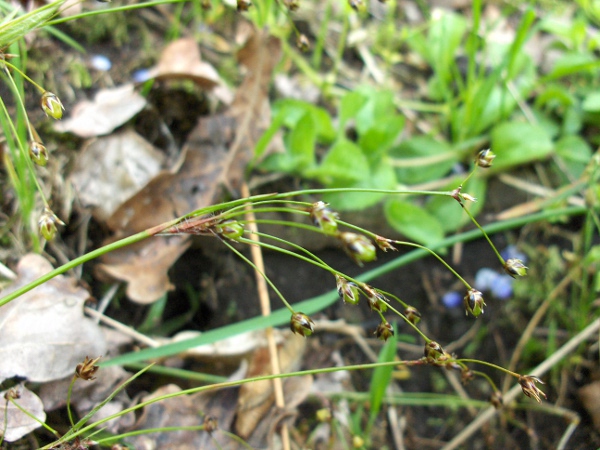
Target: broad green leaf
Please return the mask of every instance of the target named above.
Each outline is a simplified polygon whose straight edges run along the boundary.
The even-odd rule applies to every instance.
[[[328,186],[331,188],[339,188],[343,187],[347,188],[380,189],[391,190],[395,188],[397,184],[393,168],[385,158],[376,169],[367,177],[356,183],[350,184],[334,183]],[[335,210],[360,210],[374,205],[381,201],[387,194],[373,193],[364,192],[366,193],[345,193],[325,194],[323,200],[330,203]]]
[[[392,164],[395,168],[397,177],[399,183],[408,185],[421,183],[441,178],[449,172],[455,163],[459,161],[457,154],[453,151],[450,145],[443,141],[439,141],[427,136],[419,136],[405,141],[390,151],[390,156],[393,157]]]
[[[358,181],[369,177],[370,174],[368,160],[360,148],[354,143],[345,139],[340,139],[332,146],[318,166],[304,172],[304,176],[311,178],[315,178],[325,185],[330,185],[335,182],[350,183]]]
[[[582,105],[582,109],[586,112],[600,112],[600,92],[594,91],[587,94],[583,101]]]
[[[348,120],[355,117],[358,112],[368,100],[368,96],[359,90],[355,90],[346,94],[341,100],[339,108],[339,127],[340,133],[344,134],[344,129]]]
[[[412,240],[425,245],[433,244],[443,239],[444,235],[443,227],[438,218],[427,211],[423,208],[408,201],[395,198],[391,198],[386,202],[384,211],[389,224],[397,231]]]
[[[453,232],[470,222],[470,218],[463,210],[456,200],[450,197],[435,196],[425,206],[427,211],[437,218],[445,233]],[[465,202],[465,205],[474,217],[480,212],[484,205],[487,188],[487,182],[486,178],[480,177],[472,177],[463,187],[462,192],[470,195],[476,198],[478,202]],[[452,190],[459,186],[464,177],[456,177],[454,181],[445,186],[444,190]]]
[[[289,151],[293,158],[296,165],[296,171],[301,173],[305,169],[315,163],[315,155],[316,133],[317,128],[311,112],[306,112],[298,121],[292,131],[289,133],[287,141]]]
[[[491,148],[497,155],[494,164],[490,170],[495,171],[503,170],[509,167],[524,164],[543,159],[551,154],[553,148],[553,144],[546,130],[540,126],[532,125],[528,123],[518,122],[505,122],[495,127],[491,133]]]
[[[316,135],[319,141],[326,142],[331,142],[335,137],[335,131],[332,124],[330,116],[325,109],[315,106],[310,103],[294,99],[277,100],[273,105],[272,109],[273,121],[279,121],[289,129],[293,129],[296,125],[307,113],[312,116],[314,123]]]
[[[569,135],[558,140],[555,145],[555,149],[556,153],[568,170],[573,178],[579,178],[589,163],[592,156],[592,150],[588,143],[582,138],[576,135]]]
[[[379,161],[382,155],[388,152],[402,131],[405,122],[404,117],[397,115],[380,118],[380,122],[360,136],[358,144],[369,159],[372,164]]]
[[[562,56],[556,61],[554,66],[550,73],[544,78],[547,80],[551,80],[578,73],[587,73],[591,75],[595,74],[600,66],[600,60],[591,54],[576,52],[578,53],[567,53]]]
[[[398,114],[394,102],[394,95],[388,91],[375,91],[370,89],[363,92],[368,96],[368,100],[360,109],[356,115],[356,128],[359,135],[363,135],[371,129],[379,126],[381,120]]]

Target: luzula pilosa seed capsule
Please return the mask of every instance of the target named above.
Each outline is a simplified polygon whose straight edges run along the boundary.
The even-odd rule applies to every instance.
[[[304,337],[312,335],[314,331],[314,322],[306,314],[300,313],[294,313],[290,320],[290,327],[291,331]]]
[[[52,240],[55,236],[57,231],[57,225],[65,225],[47,206],[44,210],[44,212],[40,218],[38,223],[40,232],[44,238],[48,241]]]
[[[336,285],[338,294],[344,303],[357,304],[359,300],[360,292],[357,285],[353,282],[349,281],[342,277],[336,274]]]
[[[476,161],[475,159],[475,164],[480,167],[485,168],[490,168],[496,156],[491,150],[492,149],[484,149],[486,150],[481,150],[478,154]]]
[[[465,309],[465,314],[471,313],[474,317],[478,317],[479,315],[483,314],[484,310],[485,303],[481,292],[475,289],[470,289],[465,296],[463,300]]]
[[[344,246],[344,248],[350,257],[360,266],[362,266],[364,262],[369,262],[376,259],[376,248],[369,238],[363,235],[351,232],[340,232],[337,236]]]
[[[311,205],[309,210],[310,216],[315,226],[319,227],[325,234],[331,235],[335,235],[338,230],[337,220],[339,219],[339,215],[335,212],[328,208],[328,204],[322,201],[318,201]]]
[[[526,276],[528,267],[526,267],[520,259],[509,259],[505,262],[504,267],[505,272],[513,278],[519,277]]]
[[[55,94],[48,91],[46,91],[42,94],[41,101],[41,107],[46,115],[58,120],[62,118],[64,107],[59,98]]]
[[[47,163],[49,158],[47,150],[45,146],[41,143],[37,141],[29,141],[29,153],[30,157],[34,163],[40,166],[45,166]]]
[[[224,237],[228,239],[237,241],[243,235],[244,231],[243,225],[238,222],[234,220],[225,220],[215,226],[215,232],[219,235]]]
[[[380,323],[377,328],[374,334],[376,335],[377,339],[384,341],[386,341],[391,337],[394,335],[394,331],[393,327],[389,322],[385,321],[381,323]]]

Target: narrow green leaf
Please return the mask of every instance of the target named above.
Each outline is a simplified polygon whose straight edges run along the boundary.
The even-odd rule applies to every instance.
[[[370,385],[370,403],[369,420],[367,430],[370,431],[380,411],[387,388],[390,382],[394,366],[381,366],[374,369]],[[382,348],[379,354],[377,362],[393,362],[396,356],[397,336],[395,332],[388,340]],[[394,328],[397,328],[396,323]]]

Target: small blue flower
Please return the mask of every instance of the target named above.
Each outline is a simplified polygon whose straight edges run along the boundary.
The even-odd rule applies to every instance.
[[[509,298],[513,295],[513,290],[512,285],[515,280],[508,275],[504,274],[498,274],[498,275],[492,284],[490,289],[494,297],[500,300],[504,300]]]
[[[463,301],[463,296],[461,293],[454,291],[450,291],[445,294],[442,298],[442,303],[448,308],[455,308],[462,305]]]
[[[496,280],[500,275],[498,272],[489,268],[482,268],[476,273],[475,278],[474,285],[477,290],[482,291],[487,291],[491,289]]]
[[[112,66],[112,64],[109,58],[103,55],[93,55],[90,59],[90,66],[99,71],[103,71],[104,72],[110,70]]]
[[[132,75],[132,78],[134,82],[138,83],[142,83],[146,81],[151,78],[151,74],[149,69],[138,69],[140,70],[136,70]]]

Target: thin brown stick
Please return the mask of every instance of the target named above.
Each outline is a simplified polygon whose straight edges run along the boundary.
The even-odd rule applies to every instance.
[[[267,316],[271,314],[270,302],[267,283],[262,275],[265,271],[261,248],[259,245],[251,245],[251,258],[256,267],[255,275],[262,316]],[[268,327],[265,331],[269,350],[271,365],[271,373],[278,376],[281,372],[276,342],[274,336],[272,327]],[[245,207],[246,209],[247,228],[251,231],[250,239],[259,243],[258,230],[255,222],[256,218],[251,210],[251,204],[247,203]],[[282,381],[279,377],[273,380],[273,385],[275,400],[275,405],[279,408],[284,409],[285,403]],[[290,443],[289,430],[286,423],[282,422],[281,436],[284,450],[290,450]],[[248,185],[244,182],[241,188],[242,196],[246,198],[250,196]]]

